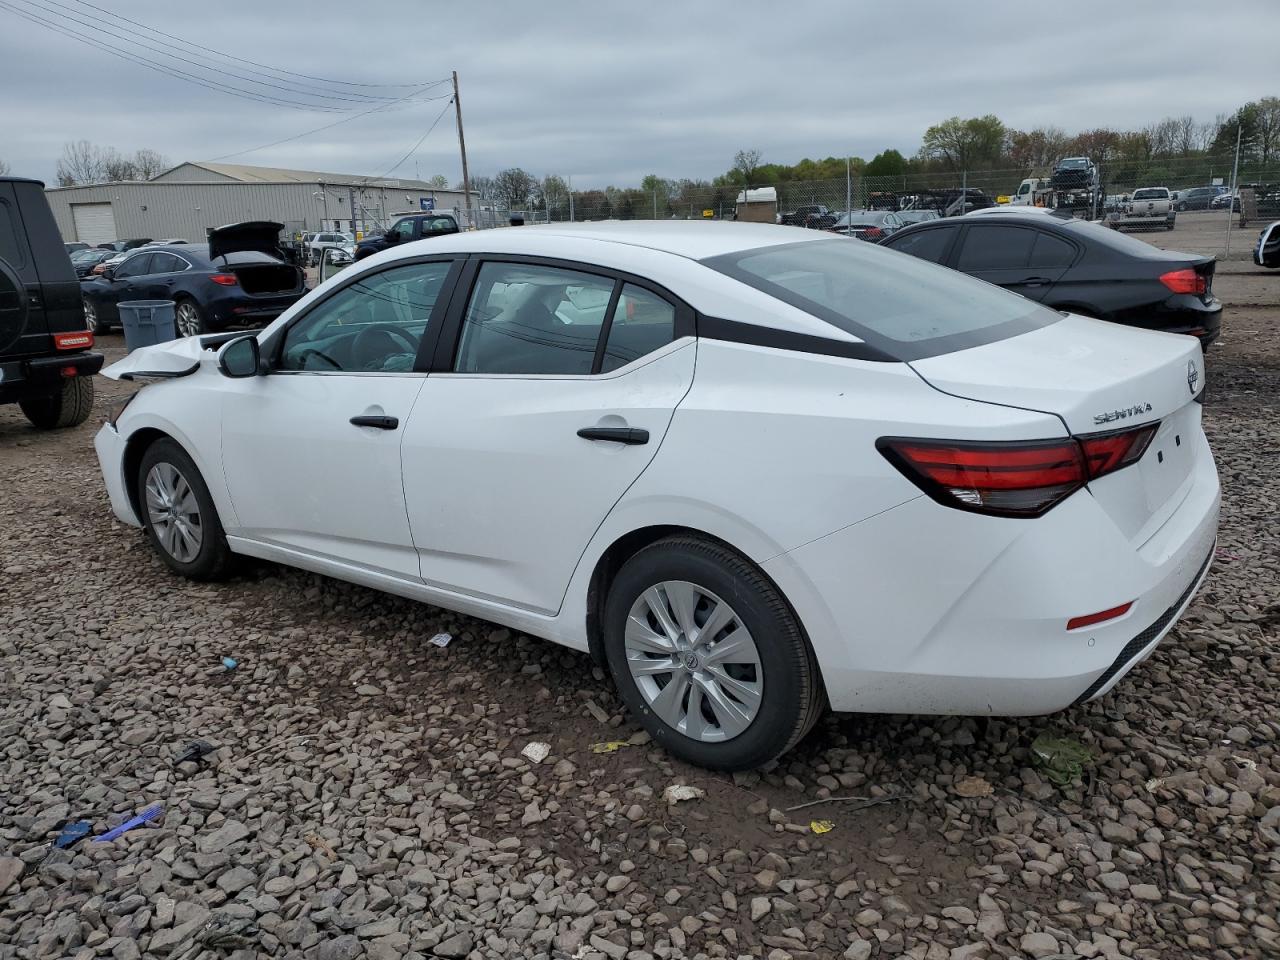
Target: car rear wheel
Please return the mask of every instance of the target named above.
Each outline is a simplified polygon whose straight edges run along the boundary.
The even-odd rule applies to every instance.
[[[94,395],[93,379],[89,376],[77,376],[64,379],[53,392],[20,400],[19,407],[31,423],[37,428],[42,430],[66,428],[79,425],[87,419],[93,407]]]
[[[185,298],[178,301],[175,308],[175,323],[179,337],[186,337],[197,336],[205,332],[205,323],[202,311],[194,301]]]
[[[815,723],[825,703],[815,658],[792,611],[773,585],[753,564],[719,544],[693,537],[662,540],[642,550],[625,563],[609,589],[604,618],[604,646],[611,673],[624,701],[657,743],[685,761],[713,769],[742,770],[765,764],[793,747]]]
[[[198,469],[186,452],[174,440],[162,439],[152,444],[143,455],[136,479],[138,497],[143,523],[149,539],[164,563],[177,573],[195,580],[217,580],[229,573],[232,557],[213,501]]]

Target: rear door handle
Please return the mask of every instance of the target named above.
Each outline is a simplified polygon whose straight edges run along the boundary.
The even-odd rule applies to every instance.
[[[624,427],[620,428],[604,427],[589,427],[577,430],[578,437],[591,440],[611,441],[631,445],[640,445],[647,444],[649,437],[649,433],[646,429]]]
[[[384,430],[393,430],[397,428],[399,423],[398,418],[389,416],[369,415],[353,416],[349,422],[353,425],[364,427],[371,427]]]

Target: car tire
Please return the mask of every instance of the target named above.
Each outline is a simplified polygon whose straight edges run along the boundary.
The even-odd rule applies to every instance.
[[[230,573],[233,558],[210,493],[195,463],[179,444],[167,437],[154,442],[143,454],[135,480],[140,517],[149,540],[163,562],[174,572],[193,580],[206,581],[221,579]]]
[[[94,399],[94,385],[92,376],[75,376],[62,380],[58,388],[52,393],[30,397],[19,401],[19,407],[28,420],[38,429],[44,430],[68,428],[82,424],[88,417],[92,410]]]
[[[204,312],[195,301],[187,297],[177,299],[175,306],[175,328],[178,338],[202,335],[208,330]]]
[[[797,618],[781,594],[756,566],[722,545],[696,537],[676,537],[659,541],[639,551],[622,566],[608,590],[603,619],[603,647],[616,687],[631,712],[659,745],[681,759],[708,769],[732,771],[760,767],[791,749],[814,726],[826,703],[816,660]],[[715,616],[720,625],[713,635],[703,637],[700,630]],[[699,631],[692,643],[678,625],[682,622]]]
[[[87,297],[82,297],[85,327],[88,331],[96,335],[107,332],[108,326],[101,322],[98,317],[96,308],[92,301]]]

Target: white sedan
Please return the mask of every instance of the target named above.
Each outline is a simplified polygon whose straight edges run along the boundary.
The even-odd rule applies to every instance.
[[[753,767],[779,756],[803,737],[823,710],[1014,716],[1053,712],[1104,694],[1164,637],[1205,577],[1216,536],[1220,484],[1201,422],[1204,362],[1197,340],[1069,316],[914,257],[809,230],[760,224],[655,222],[560,225],[471,232],[397,246],[346,268],[258,334],[205,336],[136,350],[106,375],[154,381],[111,415],[95,442],[115,515],[144,530],[168,567],[195,580],[220,577],[238,554],[265,558],[471,614],[590,653],[607,665],[625,702],[658,742],[683,759],[722,770]]]

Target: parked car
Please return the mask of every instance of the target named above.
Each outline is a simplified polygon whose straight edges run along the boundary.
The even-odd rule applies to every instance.
[[[182,245],[189,244],[188,240],[180,238],[171,238],[167,239],[163,239],[147,241],[148,242],[142,246]]]
[[[1179,191],[1177,198],[1174,202],[1174,209],[1178,211],[1210,209],[1214,200],[1221,192],[1215,187],[1209,186],[1207,187],[1197,187]]]
[[[908,224],[938,219],[942,216],[938,211],[930,209],[911,209],[897,211],[896,215],[904,224]]]
[[[94,268],[119,255],[114,251],[91,248],[75,252],[71,257],[71,262],[77,277],[83,279],[92,275]]]
[[[357,243],[355,250],[355,259],[360,260],[370,255],[395,245],[421,239],[436,238],[460,232],[456,221],[452,215],[437,213],[423,213],[405,216],[395,221],[385,233],[378,236],[367,237]]]
[[[73,427],[86,421],[94,405],[93,375],[102,367],[103,357],[92,351],[94,336],[84,328],[78,297],[78,284],[40,181],[0,176],[0,404],[17,403],[25,417],[38,429]]]
[[[64,242],[63,247],[69,255],[73,254],[77,252],[89,249],[89,244],[81,242]]]
[[[841,215],[827,230],[843,235],[876,243],[907,224],[898,214],[890,211],[872,210],[860,210]]]
[[[317,265],[324,251],[331,247],[344,247],[355,242],[351,235],[336,231],[315,233],[306,244],[309,260],[312,265]]]
[[[782,214],[779,222],[785,225],[797,226],[815,229],[829,229],[836,221],[839,214],[820,204],[812,204],[797,207],[794,211]]]
[[[111,249],[107,250],[109,256],[99,262],[90,269],[90,276],[101,276],[108,268],[112,268],[117,266],[125,260],[136,248],[130,248],[130,249],[118,251]]]
[[[98,245],[99,248],[106,249],[110,249],[119,252],[123,252],[128,251],[152,242],[150,238],[136,238],[134,239],[109,241]]]
[[[1051,177],[1052,189],[1057,190],[1071,190],[1092,186],[1096,182],[1097,173],[1095,165],[1087,157],[1070,157],[1060,160],[1054,167]]]
[[[1119,230],[1128,227],[1162,227],[1167,230],[1175,229],[1176,215],[1168,189],[1164,187],[1143,187],[1135,190],[1117,217],[1110,220],[1110,225]]]
[[[98,332],[120,323],[118,304],[122,301],[156,299],[174,300],[177,332],[183,337],[222,329],[232,324],[261,324],[274,319],[307,293],[302,269],[284,262],[274,248],[282,225],[270,222],[252,222],[221,227],[210,232],[208,243],[161,247],[145,247],[128,253],[123,261],[81,286],[85,325]]]
[[[799,742],[824,710],[997,715],[1050,713],[1104,694],[1166,634],[1202,583],[1215,544],[1220,484],[1200,422],[1205,363],[1195,342],[1062,314],[959,274],[872,244],[760,223],[605,222],[454,235],[352,265],[261,333],[187,339],[138,349],[106,371],[108,377],[165,378],[140,390],[98,432],[95,444],[115,516],[141,528],[170,570],[201,581],[227,575],[237,553],[270,559],[482,617],[594,654],[654,740],[685,761],[735,770],[767,763]]]
[[[1241,211],[1241,201],[1239,195],[1228,192],[1218,194],[1210,202],[1210,209],[1226,209],[1230,207],[1232,211],[1237,213]]]
[[[967,217],[906,227],[884,242],[893,249],[948,266],[1011,290],[1052,308],[1133,326],[1198,336],[1205,349],[1219,336],[1222,304],[1211,292],[1216,262],[1212,257],[1163,250],[1090,221],[1012,211],[1002,215],[986,215],[979,220]]]
[[[1280,221],[1276,221],[1264,228],[1261,232],[1254,250],[1254,261],[1257,265],[1269,268],[1280,268]]]

